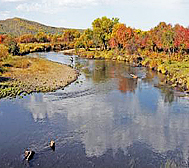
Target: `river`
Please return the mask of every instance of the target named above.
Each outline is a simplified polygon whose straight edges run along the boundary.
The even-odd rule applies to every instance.
[[[138,167],[142,168],[165,167],[188,167],[189,147],[189,99],[186,97],[177,97],[178,93],[166,87],[156,87],[163,77],[159,74],[148,70],[142,67],[135,67],[129,66],[122,62],[83,59],[73,55],[73,63],[70,59],[71,56],[66,56],[61,53],[50,52],[48,53],[34,53],[29,55],[44,57],[50,60],[70,65],[80,69],[81,76],[75,82],[63,89],[50,93],[37,93],[26,96],[21,99],[0,99],[0,168],[42,167],[47,168],[57,168],[61,167],[70,168],[88,168],[92,167],[101,168],[123,168]],[[28,148],[35,151],[34,157],[30,162],[26,162],[23,158],[24,150]],[[55,151],[51,150],[48,146],[52,138],[56,143]],[[130,74],[135,74],[140,78],[136,79],[131,78]]]

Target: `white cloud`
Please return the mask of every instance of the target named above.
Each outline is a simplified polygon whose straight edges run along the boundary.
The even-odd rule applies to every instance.
[[[114,1],[108,0],[40,0],[42,1],[32,2],[28,2],[20,4],[15,8],[19,11],[28,11],[26,12],[39,11],[44,13],[51,12],[49,13],[54,13],[59,11],[63,9],[61,8],[84,8],[90,6],[94,6],[106,4],[110,4],[113,2],[118,1],[116,0],[112,0]],[[18,0],[4,0],[7,1],[20,1]],[[20,0],[23,1],[25,0]]]
[[[40,12],[44,13],[53,14],[57,12],[58,12],[58,6],[56,7],[50,6],[52,5],[45,3],[47,4],[43,3],[36,3],[32,2],[34,3],[27,3],[19,4],[16,8],[16,10],[26,12]]]
[[[96,5],[105,4],[112,2],[111,0],[42,0],[43,3],[50,4],[48,3],[52,4],[59,5],[63,7],[79,7],[92,6]],[[113,0],[113,2],[116,1],[118,0]]]
[[[12,12],[9,11],[0,11],[0,19],[4,20],[5,19],[9,17],[10,17],[10,13]]]
[[[16,9],[19,11],[25,11],[29,12],[34,11],[38,11],[48,13],[46,12],[54,13],[59,11],[63,9],[61,8],[85,8],[90,6],[107,5],[113,5],[118,3],[135,4],[138,6],[139,5],[143,5],[151,7],[164,8],[177,8],[186,0],[142,0],[144,1],[138,0],[93,0],[40,0],[36,2],[35,1],[31,2],[29,2],[29,1],[22,4],[19,4]],[[6,2],[26,1],[28,0],[2,0]]]
[[[19,4],[16,9],[19,11],[28,11],[26,12],[34,11],[38,11],[41,7],[41,5],[37,3],[27,4],[29,3],[22,3],[24,4]]]

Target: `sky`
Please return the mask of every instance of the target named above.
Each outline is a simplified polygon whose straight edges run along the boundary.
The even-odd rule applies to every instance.
[[[115,17],[119,18],[121,22],[125,24],[130,27],[144,30],[148,30],[152,28],[162,21],[169,23],[173,25],[177,23],[186,27],[189,27],[189,0],[31,0],[0,0],[0,21],[9,18],[18,17],[38,22],[46,25],[58,27],[75,28],[91,28],[91,24],[93,20],[99,17],[106,16],[110,18]]]

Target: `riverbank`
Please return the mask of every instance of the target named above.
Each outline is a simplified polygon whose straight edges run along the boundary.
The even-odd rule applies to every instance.
[[[30,53],[37,52],[43,52],[56,51],[60,51],[69,49],[65,44],[61,43],[20,43],[18,44],[19,50],[18,56],[19,55],[26,55]]]
[[[143,66],[163,74],[166,76],[164,83],[164,84],[168,84],[172,87],[181,90],[179,91],[184,91],[189,92],[189,56],[185,55],[182,59],[175,60],[168,56],[162,53],[158,53],[154,52],[148,53],[145,55],[129,55],[123,52],[119,52],[114,50],[107,51],[103,51],[95,50],[93,49],[89,51],[84,51],[82,48],[82,50],[74,51],[73,50],[72,54],[76,54],[80,56],[81,57],[92,59],[107,59],[120,61],[124,61],[132,65],[137,66]]]
[[[176,53],[172,56],[165,54],[167,53],[159,52],[161,53],[155,52],[148,52],[150,51],[141,52],[141,54],[127,54],[125,50],[112,50],[114,49],[107,51],[108,50],[101,51],[94,48],[87,51],[84,49],[76,49],[78,50],[68,48],[62,44],[57,43],[53,44],[47,43],[30,43],[28,44],[19,44],[20,51],[20,55],[25,55],[26,53],[52,51],[50,50],[56,51],[60,51],[64,53],[69,55],[74,54],[78,55],[81,57],[92,59],[109,59],[113,60],[124,61],[132,65],[137,66],[144,66],[150,69],[154,70],[163,74],[167,76],[166,77],[164,83],[169,85],[180,90],[181,91],[185,91],[189,92],[189,55],[184,55]]]
[[[3,73],[0,78],[0,98],[7,97],[15,97],[19,95],[25,95],[29,94],[33,92],[48,92],[63,88],[69,84],[77,79],[78,75],[78,74],[75,70],[68,66],[43,59],[39,58],[34,58],[23,56],[22,57],[18,56],[13,56],[15,57],[11,57],[2,63],[4,67],[6,72]]]

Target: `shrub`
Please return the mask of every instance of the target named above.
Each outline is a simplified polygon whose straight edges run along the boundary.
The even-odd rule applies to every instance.
[[[8,52],[13,55],[18,55],[19,53],[19,48],[17,42],[15,38],[11,36],[8,36],[3,42],[6,47],[8,48]]]
[[[0,61],[2,61],[2,60],[7,58],[9,54],[8,51],[7,47],[3,46],[5,45],[0,45]]]
[[[165,65],[161,64],[160,64],[157,69],[158,71],[164,74],[167,72],[166,67],[165,69]]]

